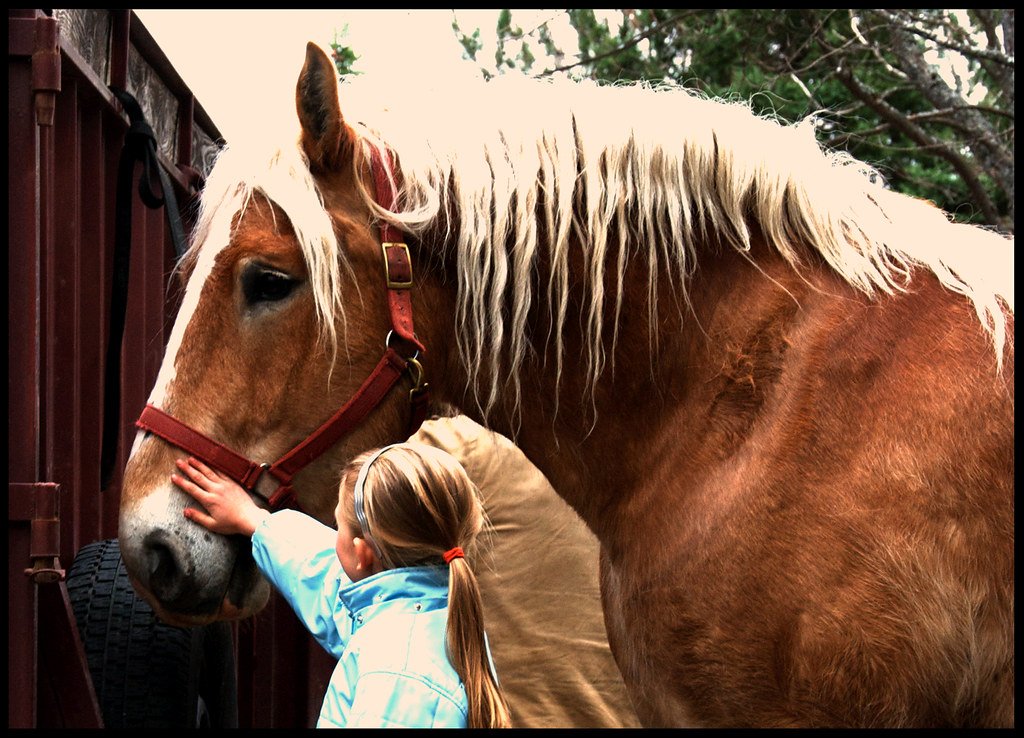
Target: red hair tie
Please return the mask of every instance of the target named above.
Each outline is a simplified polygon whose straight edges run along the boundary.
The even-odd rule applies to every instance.
[[[458,558],[464,558],[464,553],[462,547],[455,547],[443,553],[443,559],[446,564],[450,564],[453,559]]]

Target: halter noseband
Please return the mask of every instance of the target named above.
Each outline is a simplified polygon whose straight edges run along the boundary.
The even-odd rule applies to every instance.
[[[181,448],[237,482],[248,491],[264,499],[271,511],[298,505],[291,483],[294,476],[354,429],[381,403],[406,370],[412,375],[414,386],[410,393],[412,410],[410,434],[416,430],[425,418],[428,400],[422,365],[418,360],[419,353],[426,350],[415,336],[410,289],[413,283],[409,251],[399,231],[386,221],[381,227],[382,248],[392,330],[385,340],[385,351],[377,365],[360,387],[342,407],[308,437],[271,464],[255,462],[212,439],[151,404],[147,404],[135,425],[141,429],[155,434],[171,444]],[[378,151],[373,148],[372,167],[377,202],[385,210],[394,211],[395,193]],[[268,472],[280,482],[278,489],[267,498],[255,488],[264,472]],[[396,335],[400,343],[412,348],[414,354],[407,359],[390,345]]]

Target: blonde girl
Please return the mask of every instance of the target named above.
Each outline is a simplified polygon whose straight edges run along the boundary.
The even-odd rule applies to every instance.
[[[485,524],[479,493],[458,462],[443,450],[422,444],[402,443],[367,452],[353,460],[342,472],[334,530],[297,511],[283,510],[272,514],[258,507],[241,487],[194,459],[177,461],[182,474],[171,479],[205,509],[186,508],[185,517],[217,533],[251,535],[254,559],[267,577],[289,602],[301,620],[326,650],[339,659],[321,709],[317,727],[510,727],[510,712],[494,671],[485,635],[482,603],[476,578],[466,556]]]

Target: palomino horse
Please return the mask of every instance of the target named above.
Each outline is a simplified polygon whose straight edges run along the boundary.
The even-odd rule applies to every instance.
[[[167,620],[191,624],[252,614],[268,595],[244,544],[208,534],[181,517],[188,500],[168,480],[182,449],[203,453],[264,496],[282,484],[308,513],[330,520],[338,468],[354,454],[408,434],[410,387],[426,373],[434,405],[453,406],[513,438],[599,538],[602,596],[609,641],[641,720],[648,725],[1012,725],[1014,704],[1012,240],[950,221],[939,209],[887,190],[855,162],[821,152],[808,126],[787,127],[679,90],[506,81],[446,99],[440,92],[375,90],[383,105],[358,108],[358,84],[342,86],[327,55],[311,44],[296,88],[300,136],[260,160],[240,151],[225,152],[209,179],[186,276],[187,288],[161,371],[126,472],[121,517],[122,554],[139,590]],[[315,432],[333,414],[348,418],[324,434]]]

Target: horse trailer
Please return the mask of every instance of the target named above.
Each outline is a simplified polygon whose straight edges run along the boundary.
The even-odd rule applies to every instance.
[[[286,603],[276,594],[263,612],[246,622],[182,630],[160,622],[134,593],[120,560],[117,536],[121,475],[134,435],[134,423],[154,382],[181,294],[173,273],[177,255],[165,208],[144,207],[134,185],[159,173],[176,200],[186,229],[194,215],[195,197],[223,141],[219,131],[135,14],[129,10],[9,10],[9,681],[9,727],[308,727],[314,722],[333,664],[297,621]],[[156,142],[149,155],[157,170],[138,165],[124,149],[140,140]],[[104,422],[108,427],[110,479],[101,484]],[[119,181],[131,196],[118,202]],[[127,158],[127,185],[119,164]]]

